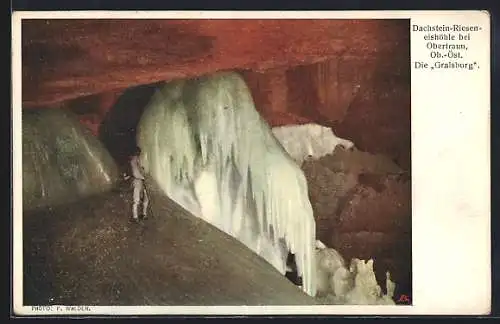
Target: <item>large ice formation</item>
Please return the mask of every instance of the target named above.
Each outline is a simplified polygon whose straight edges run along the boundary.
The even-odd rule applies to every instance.
[[[349,140],[340,138],[336,136],[332,129],[315,123],[306,123],[308,124],[292,125],[288,125],[273,127],[272,131],[274,135],[293,159],[300,165],[307,158],[318,159],[328,154],[332,154],[337,145],[341,145],[346,149],[350,149],[354,147],[354,143]]]
[[[154,94],[139,123],[137,139],[143,153],[141,158],[145,171],[151,175],[168,196],[192,213],[236,238],[265,259],[284,275],[286,268],[286,261],[289,251],[295,255],[298,274],[303,277],[303,290],[313,297],[316,293],[315,272],[315,223],[307,189],[307,183],[303,172],[275,138],[269,126],[256,111],[250,92],[240,75],[230,72],[220,72],[215,74],[187,80],[179,80],[168,82]]]
[[[72,113],[59,109],[41,109],[37,110],[22,110],[22,162],[23,206],[24,210],[28,210],[69,203],[96,194],[111,190],[118,178],[118,169],[111,156],[98,139],[93,136],[78,120]]]

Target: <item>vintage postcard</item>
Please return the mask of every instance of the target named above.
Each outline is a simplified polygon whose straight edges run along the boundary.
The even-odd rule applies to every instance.
[[[58,12],[14,12],[12,17],[13,89],[13,308],[15,315],[253,315],[257,314],[360,315],[486,315],[491,309],[490,228],[490,17],[487,11],[193,12],[62,11]]]

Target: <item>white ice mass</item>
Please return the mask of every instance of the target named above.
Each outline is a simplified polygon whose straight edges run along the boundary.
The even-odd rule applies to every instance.
[[[309,200],[306,179],[301,169],[287,153],[274,136],[269,126],[256,111],[250,92],[242,78],[237,73],[222,72],[189,80],[169,81],[155,94],[146,108],[138,127],[137,143],[142,149],[141,162],[146,172],[152,176],[168,196],[196,216],[201,218],[241,241],[284,274],[288,252],[295,254],[298,273],[303,278],[303,290],[311,296],[316,295],[315,268],[315,224],[312,208]]]
[[[152,176],[168,196],[194,215],[206,221],[239,240],[270,263],[281,273],[285,275],[288,252],[295,253],[298,274],[303,280],[302,289],[310,295],[325,299],[327,303],[340,304],[393,304],[394,285],[387,273],[387,294],[383,295],[373,273],[373,260],[365,261],[354,258],[348,268],[342,256],[335,250],[326,246],[315,238],[316,226],[308,194],[306,178],[299,166],[308,156],[316,159],[333,152],[338,144],[348,149],[354,146],[351,141],[339,138],[329,128],[316,124],[293,125],[270,128],[257,112],[250,93],[244,81],[238,74],[225,72],[188,80],[178,80],[165,83],[153,96],[139,124],[137,141],[142,150],[141,162],[146,172]]]
[[[356,258],[352,259],[348,269],[344,259],[335,249],[326,247],[323,243],[317,241],[316,248],[316,269],[317,297],[327,301],[328,303],[346,305],[395,305],[393,298],[396,285],[391,280],[389,271],[386,274],[386,294],[383,294],[381,287],[378,285],[374,271],[374,261],[371,259],[367,261],[361,260]]]
[[[346,149],[350,149],[354,147],[354,143],[351,141],[337,137],[332,130],[333,129],[314,123],[307,123],[309,124],[277,126],[271,129],[274,135],[293,159],[300,165],[307,158],[318,159],[328,154],[332,153],[337,145],[341,145]]]

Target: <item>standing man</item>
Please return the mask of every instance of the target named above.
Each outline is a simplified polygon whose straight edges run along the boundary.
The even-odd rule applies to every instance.
[[[140,163],[140,159],[141,149],[136,146],[132,153],[132,155],[129,162],[132,175],[133,199],[132,214],[132,220],[136,222],[139,220],[139,214],[138,209],[142,200],[142,218],[145,219],[147,218],[147,210],[149,202],[149,198],[146,190],[145,183],[145,178],[143,174],[143,169]]]

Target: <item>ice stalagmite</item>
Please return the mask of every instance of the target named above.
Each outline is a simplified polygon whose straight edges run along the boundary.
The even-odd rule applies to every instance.
[[[192,79],[168,82],[154,95],[147,107],[138,127],[138,144],[143,149],[142,162],[145,169],[159,184],[166,194],[196,216],[203,219],[241,241],[284,274],[286,267],[286,259],[289,251],[295,254],[298,272],[303,278],[303,290],[314,297],[316,288],[314,277],[315,269],[314,249],[315,245],[315,223],[307,189],[307,182],[302,171],[274,137],[269,126],[256,111],[251,95],[244,81],[237,73],[220,72],[215,74]]]

